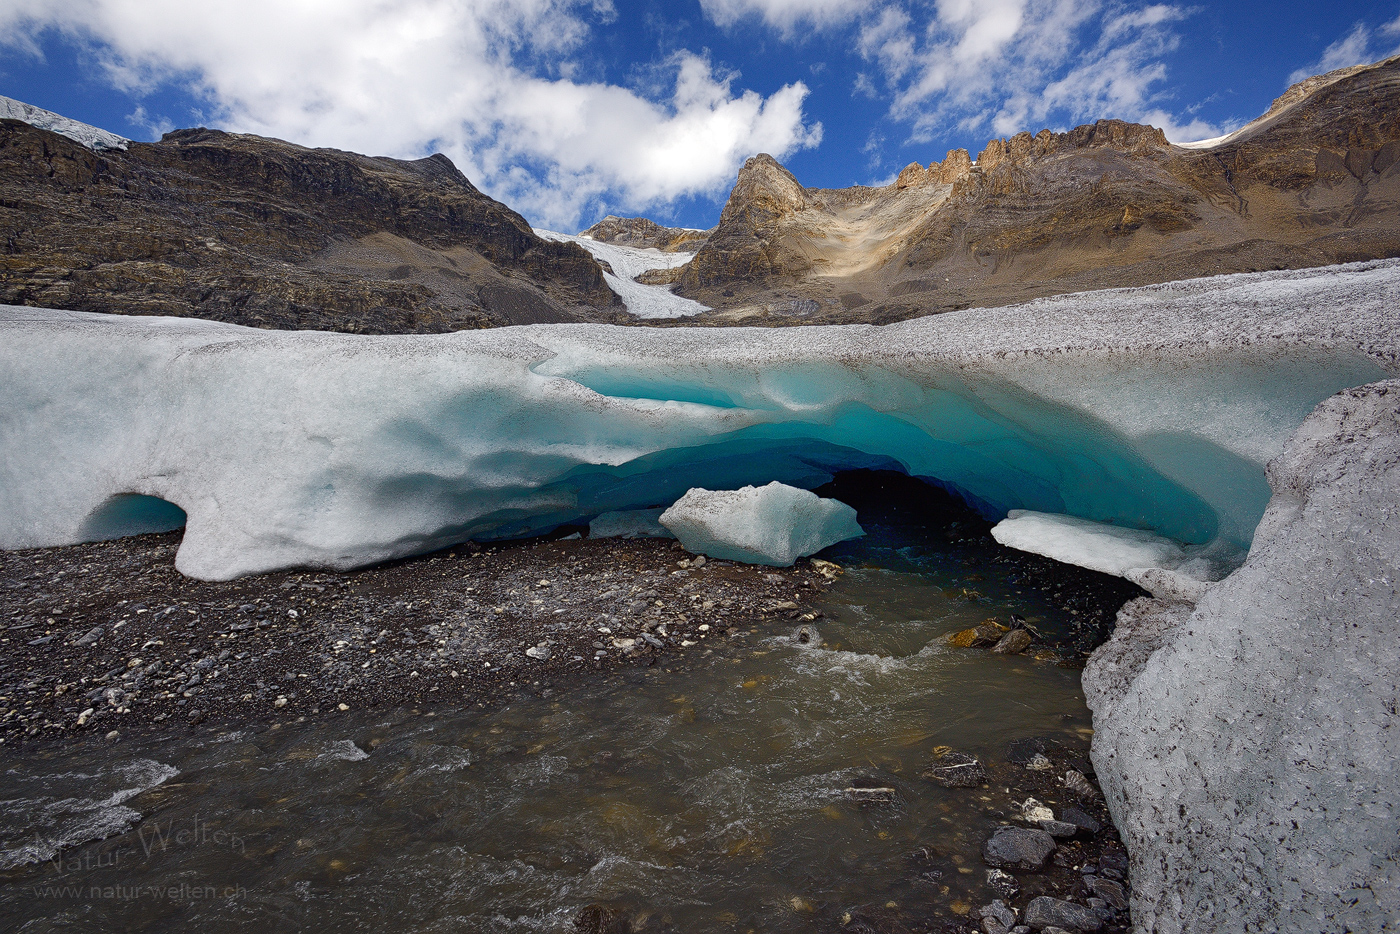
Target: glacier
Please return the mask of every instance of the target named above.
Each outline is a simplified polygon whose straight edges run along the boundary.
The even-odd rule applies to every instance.
[[[13,119],[62,135],[94,151],[110,149],[127,150],[131,141],[108,131],[86,124],[47,110],[4,96],[0,96],[0,119]]]
[[[844,503],[774,481],[762,487],[746,486],[737,490],[721,491],[692,488],[659,517],[659,522],[673,533],[688,552],[746,563],[783,567],[792,566],[798,558],[814,554],[831,545],[866,535],[858,523],[856,511]]]
[[[373,336],[256,330],[214,322],[0,307],[0,548],[51,546],[186,523],[176,567],[195,578],[220,579],[292,566],[350,568],[459,543],[527,536],[613,512],[669,506],[691,488],[730,489],[776,481],[811,490],[846,468],[899,469],[958,492],[992,520],[1015,508],[1072,516],[1169,537],[1226,569],[1241,561],[1270,496],[1263,467],[1316,405],[1337,391],[1396,375],[1400,320],[1400,262],[1392,260],[1315,269],[1238,275],[1055,297],[1017,306],[952,313],[883,326],[657,329],[595,325],[538,325],[440,335]]]
[[[686,317],[710,310],[709,306],[672,293],[670,286],[648,285],[634,281],[636,276],[649,270],[678,268],[688,262],[695,254],[686,252],[668,253],[652,248],[639,248],[601,242],[588,237],[570,235],[542,229],[533,229],[542,239],[578,244],[600,262],[606,282],[618,295],[632,315],[646,319],[660,319]]]

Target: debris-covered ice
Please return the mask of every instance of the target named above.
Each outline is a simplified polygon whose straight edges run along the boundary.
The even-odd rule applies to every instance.
[[[897,468],[957,490],[991,519],[1022,508],[1150,531],[1196,549],[1227,568],[1242,557],[1270,495],[1263,467],[1321,399],[1400,371],[1400,262],[1392,260],[1308,270],[1240,275],[1056,297],[1017,306],[946,314],[885,326],[657,329],[592,325],[542,325],[430,335],[375,336],[267,331],[202,321],[0,306],[0,548],[56,545],[164,527],[188,517],[176,566],[195,577],[220,578],[296,565],[347,568],[432,550],[455,542],[537,534],[612,512],[672,504],[692,487],[729,490],[776,481],[811,490],[848,468]]]
[[[857,522],[855,509],[843,503],[774,481],[762,487],[746,486],[737,490],[720,491],[692,488],[660,516],[660,523],[671,530],[688,551],[710,557],[750,563],[786,567],[835,543],[865,535]]]

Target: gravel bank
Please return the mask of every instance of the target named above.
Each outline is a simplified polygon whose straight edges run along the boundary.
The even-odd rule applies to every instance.
[[[546,694],[570,678],[629,665],[666,665],[722,641],[747,637],[747,626],[762,619],[803,617],[828,578],[807,560],[790,569],[758,568],[714,560],[697,567],[672,541],[606,539],[514,542],[486,548],[471,545],[354,572],[280,572],[209,584],[181,576],[173,563],[181,532],[54,548],[0,552],[0,743],[36,742],[77,732],[120,733],[234,722],[243,724],[333,715],[348,708],[426,704],[486,706],[518,690]]]

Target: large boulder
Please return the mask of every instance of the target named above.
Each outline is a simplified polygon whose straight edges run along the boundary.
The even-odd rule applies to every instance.
[[[1098,651],[1085,671],[1084,686],[1094,717],[1093,759],[1110,809],[1132,857],[1132,916],[1139,932],[1290,931],[1299,932],[1390,931],[1400,918],[1400,730],[1396,730],[1400,686],[1400,381],[1387,381],[1339,393],[1318,406],[1268,468],[1273,495],[1244,566],[1206,592],[1193,611],[1165,601],[1135,601],[1112,641]]]
[[[660,524],[671,530],[687,550],[712,557],[773,566],[790,566],[800,557],[811,555],[833,544],[865,534],[857,522],[855,510],[841,502],[774,481],[763,487],[746,486],[734,491],[712,491],[694,487],[660,516]]]

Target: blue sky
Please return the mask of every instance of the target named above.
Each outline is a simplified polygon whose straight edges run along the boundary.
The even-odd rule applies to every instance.
[[[757,151],[774,153],[809,187],[884,183],[911,160],[928,164],[958,146],[976,153],[989,138],[1113,117],[1161,125],[1177,141],[1219,135],[1260,114],[1297,76],[1382,58],[1400,50],[1400,2],[1174,4],[1068,0],[278,0],[0,0],[0,93],[138,139],[154,139],[171,127],[206,125],[370,153],[412,157],[443,151],[477,184],[539,225],[573,232],[607,213],[645,214],[665,223],[704,227],[714,224],[739,164]]]

